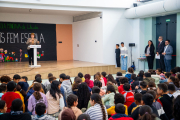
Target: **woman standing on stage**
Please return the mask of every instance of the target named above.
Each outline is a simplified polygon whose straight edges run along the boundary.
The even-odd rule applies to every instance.
[[[34,39],[35,34],[33,33],[31,33],[31,38],[28,38],[27,42],[25,43],[29,46],[27,47],[29,58],[29,65],[31,65],[31,61],[32,61],[32,65],[34,65],[34,56],[33,52],[34,54],[33,48],[30,48],[30,45],[35,45],[39,44],[39,42],[35,37]]]
[[[154,52],[155,48],[152,41],[150,40],[149,39],[148,44],[145,49],[145,53],[148,63],[148,65],[149,69],[153,69],[153,62],[155,57],[155,53]]]

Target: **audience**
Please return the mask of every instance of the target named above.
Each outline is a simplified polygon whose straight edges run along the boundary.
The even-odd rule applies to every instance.
[[[47,109],[48,105],[47,101],[46,96],[44,93],[40,92],[42,87],[40,83],[35,83],[33,87],[34,93],[29,97],[28,102],[28,110],[33,114],[31,115],[36,115],[35,110],[35,108],[37,103],[44,103],[46,106]]]
[[[124,78],[121,72],[117,72],[116,81],[111,73],[106,76],[106,72],[97,72],[94,77],[94,81],[90,80],[91,77],[90,74],[85,74],[85,76],[80,72],[78,73],[78,77],[74,77],[73,85],[71,79],[70,81],[70,76],[63,73],[59,75],[59,80],[58,82],[51,72],[48,75],[48,81],[42,84],[41,74],[36,74],[34,82],[29,86],[28,82],[28,78],[25,76],[22,77],[17,74],[13,75],[13,82],[9,76],[1,76],[0,79],[1,83],[0,88],[0,119],[4,120],[22,120],[26,119],[39,120],[56,120],[58,117],[58,120],[109,120],[132,120],[160,120],[158,119],[167,120],[180,120],[180,114],[179,110],[180,98],[180,67],[176,67],[169,72],[163,73],[161,69],[158,68],[156,71],[152,69],[148,70],[144,75],[144,71],[139,71],[137,78],[132,68],[129,68],[127,73]]]
[[[4,100],[6,102],[7,108],[7,112],[8,114],[11,110],[12,101],[16,99],[21,99],[21,97],[19,96],[20,95],[14,92],[16,89],[16,83],[14,81],[10,81],[9,83],[8,81],[7,88],[7,92],[2,96],[1,100]]]
[[[6,113],[2,114],[0,118],[3,120],[31,120],[31,115],[28,113],[23,113],[22,108],[23,103],[22,102],[20,99],[14,99],[12,102],[11,109],[10,113]]]
[[[99,94],[95,93],[91,95],[90,99],[91,101],[90,102],[92,107],[91,107],[84,113],[89,115],[91,120],[107,120],[108,119],[107,110],[106,112],[106,107],[102,104],[101,97]]]

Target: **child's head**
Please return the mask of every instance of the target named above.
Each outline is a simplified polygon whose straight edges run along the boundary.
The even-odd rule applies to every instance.
[[[6,93],[7,89],[7,88],[6,84],[1,84],[0,87],[0,93]]]
[[[116,113],[125,114],[125,108],[123,104],[119,103],[115,105],[115,111]]]
[[[37,103],[35,109],[36,114],[39,116],[44,115],[46,112],[46,105],[43,103]]]
[[[36,100],[39,100],[41,97],[40,90],[41,92],[41,87],[42,87],[40,83],[35,83],[33,87],[33,89],[35,92],[33,94]]]
[[[77,106],[78,104],[78,97],[76,95],[72,94],[71,94],[67,97],[67,105],[70,109],[72,106]]]
[[[90,116],[87,114],[82,114],[78,116],[77,120],[90,120]]]
[[[139,116],[140,120],[155,120],[156,117],[153,113],[151,107],[147,105],[144,105],[140,107],[139,112]]]
[[[39,77],[38,76],[35,80],[35,82],[42,83],[42,79]]]
[[[85,79],[90,80],[91,77],[90,74],[85,74],[84,78],[85,76]]]
[[[11,81],[11,78],[9,76],[5,76],[5,74],[3,77],[2,75],[0,79],[1,83],[5,83],[6,84]]]
[[[146,72],[144,75],[146,77],[151,77],[151,73]]]
[[[174,85],[179,88],[180,87],[179,83],[179,79],[174,77],[175,76],[170,76],[167,82],[169,83],[173,82]]]
[[[101,73],[102,77],[106,77],[106,72],[103,72]]]
[[[126,77],[121,77],[120,80],[121,85],[122,84],[129,83],[128,80],[128,78]]]
[[[161,83],[156,86],[158,86],[157,90],[157,94],[160,95],[167,93],[168,88],[167,84],[163,83]]]
[[[142,96],[141,104],[143,105],[147,105],[151,106],[153,104],[154,98],[151,94],[147,93]]]
[[[107,93],[111,93],[112,92],[116,93],[115,89],[113,85],[109,85],[108,87],[107,85]]]
[[[107,81],[111,81],[112,83],[117,84],[116,80],[115,82],[113,75],[112,77],[112,74],[109,74],[107,78]]]
[[[9,91],[13,92],[14,91],[16,87],[16,83],[14,81],[10,81],[9,83],[8,81],[7,87],[7,91],[8,91],[11,92]]]
[[[50,76],[49,81],[51,84],[55,79],[56,81],[56,77],[51,77]]]
[[[7,109],[7,106],[5,101],[4,100],[0,100],[0,113],[6,113]]]
[[[128,70],[129,73],[134,73],[134,69],[131,67],[129,67]]]
[[[143,81],[141,82],[140,83],[140,88],[143,89],[147,89],[147,82]]]
[[[116,49],[120,48],[119,47],[119,44],[116,44]]]
[[[116,93],[114,97],[114,103],[116,104],[120,103],[124,104],[125,100],[124,96],[122,94],[118,93]]]
[[[173,94],[176,90],[175,91],[175,86],[172,84],[168,84],[168,90],[170,94]]]
[[[138,77],[143,77],[144,76],[144,72],[145,71],[141,70],[138,75]]]
[[[93,93],[95,94],[92,94],[90,98],[90,102],[91,106],[94,106],[96,103],[101,105],[102,104],[101,97],[98,93]]]
[[[156,75],[156,74],[155,70],[151,69],[149,69],[148,72],[152,75]]]
[[[148,84],[148,89],[151,90],[156,90],[156,86],[154,82],[150,81]]]
[[[48,74],[48,79],[51,77],[53,77],[53,74],[51,73]]]
[[[125,91],[129,91],[130,89],[130,85],[127,83],[126,82],[123,86],[123,87]]]
[[[78,77],[83,78],[83,75],[80,71],[78,74]]]
[[[136,78],[136,74],[132,74],[131,77],[132,80],[135,80]]]
[[[98,93],[99,95],[100,91],[100,88],[96,86],[95,85],[92,89],[92,93]]]
[[[165,75],[166,78],[168,78],[172,75],[171,74],[170,72],[166,72]]]
[[[176,68],[175,70],[174,68],[170,70],[171,74],[176,74]]]
[[[116,76],[122,76],[122,73],[121,72],[117,72]]]
[[[61,82],[65,80],[66,78],[66,74],[63,73],[59,75],[60,80]]]
[[[141,103],[142,98],[142,94],[140,93],[136,93],[134,96],[134,100],[136,105],[140,105]]]
[[[156,98],[157,93],[153,90],[149,90],[146,92],[152,95],[155,100]]]
[[[41,78],[41,74],[36,74],[35,77],[35,81],[36,79],[37,78],[39,78],[37,77]]]
[[[96,80],[100,80],[101,76],[100,72],[97,72],[95,78]]]
[[[156,68],[156,74],[159,75],[163,72],[162,71],[159,67],[157,70]]]
[[[26,82],[28,81],[28,78],[26,76],[22,76],[24,77],[21,77],[21,81]]]
[[[16,74],[13,76],[13,80],[16,84],[17,83],[19,82],[21,78],[20,75]]]
[[[100,89],[102,86],[102,85],[101,81],[95,80],[94,82],[94,86],[98,86]]]
[[[22,103],[21,99],[16,99],[12,101],[12,103],[11,110],[14,111],[22,111],[22,107],[23,103]]]

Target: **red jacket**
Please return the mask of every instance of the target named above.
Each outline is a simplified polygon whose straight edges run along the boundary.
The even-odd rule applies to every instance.
[[[124,103],[128,108],[134,101],[134,96],[133,92],[129,91],[125,91],[121,93],[123,94],[125,99],[125,103]]]
[[[106,77],[102,78],[104,79],[105,87],[107,83],[107,81]]]
[[[119,114],[115,114],[111,116],[108,120],[133,120],[133,118],[126,116],[128,115],[117,113]]]
[[[7,92],[2,96],[1,100],[4,100],[6,102],[7,108],[7,112],[8,114],[11,110],[11,108],[10,108],[13,100],[17,99],[21,99],[21,97],[19,96],[20,95],[14,92]]]

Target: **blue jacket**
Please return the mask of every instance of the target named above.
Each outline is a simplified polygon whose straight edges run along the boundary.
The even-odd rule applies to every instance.
[[[64,88],[62,87],[61,86],[60,90],[63,96],[64,100],[65,106],[67,106],[66,101],[65,95],[64,92]]]
[[[27,108],[28,104],[28,100],[30,96],[34,93],[34,90],[31,88],[28,92],[24,100],[26,111],[27,113],[28,109]]]
[[[172,59],[173,49],[171,45],[168,45],[168,46],[165,52],[166,53],[165,56],[166,61],[167,60],[171,60]],[[165,45],[164,49],[164,51],[166,47]]]
[[[131,79],[131,75],[133,74],[128,73],[124,76],[128,78],[128,81],[132,80]]]
[[[25,92],[28,90],[29,86],[30,85],[26,82],[18,82],[18,83]]]

